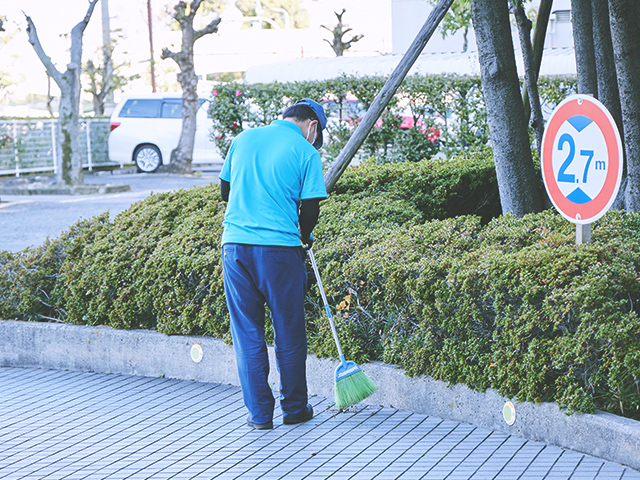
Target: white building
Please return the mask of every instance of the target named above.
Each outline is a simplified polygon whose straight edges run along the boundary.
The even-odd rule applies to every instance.
[[[198,73],[203,79],[208,74],[230,72],[244,72],[253,67],[298,59],[319,58],[332,58],[335,54],[325,39],[331,39],[332,34],[322,26],[332,28],[339,22],[334,12],[340,13],[344,7],[343,22],[353,30],[345,35],[345,39],[351,38],[352,34],[365,35],[348,51],[348,56],[363,56],[372,57],[392,53],[391,0],[302,0],[301,5],[308,13],[309,27],[304,29],[280,28],[272,22],[273,29],[247,28],[256,19],[251,17],[243,17],[234,0],[228,0],[225,10],[221,14],[221,21],[218,33],[201,38],[196,44],[195,51],[196,57],[195,62]]]
[[[369,75],[389,75],[395,68],[425,22],[433,7],[424,0],[386,0],[384,11],[389,7],[391,22],[389,37],[391,38],[391,51],[387,53],[382,51],[374,55],[363,55],[361,51],[355,50],[339,58],[328,56],[324,58],[292,58],[288,60],[266,64],[253,64],[246,69],[245,80],[249,83],[265,83],[273,81],[290,81],[319,80],[333,78],[342,74]],[[471,28],[468,35],[468,51],[463,53],[463,32],[443,38],[440,32],[436,31],[409,73],[427,74],[448,73],[480,75],[474,32]],[[556,0],[548,28],[540,75],[576,74],[569,6],[570,0]],[[516,54],[520,74],[523,75],[522,55]],[[515,50],[519,50],[517,31],[513,30]]]

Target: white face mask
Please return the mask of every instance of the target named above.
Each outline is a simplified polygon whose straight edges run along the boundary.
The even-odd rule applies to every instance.
[[[309,124],[308,131],[306,138],[307,141],[310,141],[309,138],[310,134],[311,124]],[[311,143],[313,142],[309,142]]]

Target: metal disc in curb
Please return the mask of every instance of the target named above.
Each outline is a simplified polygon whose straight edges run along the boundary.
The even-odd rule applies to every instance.
[[[503,408],[503,416],[505,421],[508,425],[512,425],[515,423],[516,417],[516,411],[515,407],[512,402],[506,402]]]
[[[193,362],[198,363],[202,360],[203,356],[203,350],[200,344],[194,344],[191,349],[190,355]]]
[[[623,152],[621,139],[614,120],[604,105],[589,95],[572,95],[558,105],[547,122],[542,142],[541,163],[543,180],[548,194],[554,206],[569,221],[576,224],[591,224],[607,212],[617,195],[621,181],[623,162]]]

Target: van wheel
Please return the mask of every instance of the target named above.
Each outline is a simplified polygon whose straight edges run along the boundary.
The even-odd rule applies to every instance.
[[[161,155],[159,149],[152,145],[142,145],[135,150],[133,158],[139,172],[150,173],[156,171],[161,164]]]

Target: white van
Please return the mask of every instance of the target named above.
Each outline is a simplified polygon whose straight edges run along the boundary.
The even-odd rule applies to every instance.
[[[170,163],[171,153],[178,143],[182,125],[182,99],[180,94],[157,93],[145,95],[133,95],[125,97],[116,107],[111,117],[111,130],[108,141],[110,160],[121,165],[134,163],[140,172],[153,172],[161,165]],[[192,164],[223,164],[223,159],[211,136],[212,123],[207,113],[209,101],[201,98],[197,114],[197,124]]]

